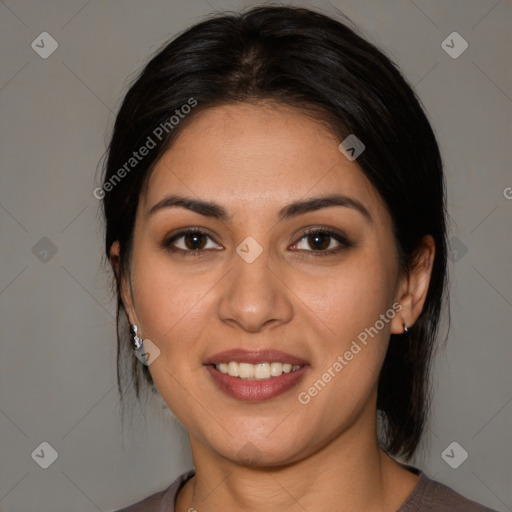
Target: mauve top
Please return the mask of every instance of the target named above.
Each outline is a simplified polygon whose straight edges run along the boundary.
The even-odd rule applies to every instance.
[[[413,472],[419,475],[418,483],[402,506],[395,512],[498,512],[472,501],[468,500],[445,485],[430,479],[422,472],[414,468],[408,467]],[[194,469],[181,475],[166,489],[150,496],[128,507],[121,509],[115,512],[175,512],[175,503],[178,492],[188,479],[194,475]]]

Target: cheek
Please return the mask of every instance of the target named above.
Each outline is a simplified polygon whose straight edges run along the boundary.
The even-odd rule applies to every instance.
[[[394,269],[383,257],[377,256],[369,250],[366,254],[361,253],[350,262],[345,265],[340,265],[329,274],[313,282],[308,282],[304,289],[305,302],[330,329],[332,334],[344,340],[355,337],[361,331],[374,324],[381,314],[385,313],[391,306],[393,301],[394,279]]]
[[[302,387],[301,391],[306,393],[305,399],[315,397],[316,407],[328,409],[334,396],[344,405],[343,411],[332,410],[329,414],[343,416],[349,411],[355,412],[365,403],[377,382],[380,369],[384,359],[388,344],[392,319],[395,315],[395,311],[392,307],[394,300],[394,281],[396,272],[393,251],[376,251],[377,244],[360,251],[344,264],[338,267],[328,276],[323,276],[316,280],[316,286],[304,286],[304,291],[307,295],[306,305],[317,314],[315,321],[323,336],[318,345],[322,349],[315,354],[317,362],[314,374]],[[323,393],[323,383],[328,390]]]
[[[375,392],[381,367],[385,357],[389,339],[391,320],[395,313],[390,302],[393,298],[386,291],[387,278],[385,273],[379,268],[361,267],[357,272],[354,266],[351,272],[340,271],[337,279],[333,280],[332,292],[323,296],[311,297],[312,302],[316,301],[316,311],[325,311],[318,314],[317,326],[321,329],[324,324],[329,327],[329,336],[322,335],[318,342],[320,349],[315,354],[315,364],[311,375],[301,386],[297,393],[297,398],[302,407],[314,417],[323,419],[321,429],[350,424],[369,405],[373,407],[371,399]]]
[[[165,255],[158,253],[144,252],[142,248],[139,255],[134,251],[132,266],[132,279],[135,301],[136,312],[139,319],[144,337],[151,339],[166,354],[173,355],[178,350],[185,350],[188,344],[187,340],[200,326],[201,301],[209,287],[205,285],[205,275],[189,276],[176,271],[167,260]]]
[[[136,310],[144,337],[149,339],[160,349],[160,354],[149,367],[155,386],[168,406],[184,425],[195,425],[198,421],[197,416],[198,412],[185,400],[196,385],[197,379],[203,369],[197,352],[194,348],[200,335],[207,327],[204,323],[208,315],[202,313],[204,306],[204,295],[210,287],[205,285],[205,276],[190,276],[176,271],[161,254],[154,255],[141,251],[141,258],[134,252],[132,267],[132,282],[134,291]]]

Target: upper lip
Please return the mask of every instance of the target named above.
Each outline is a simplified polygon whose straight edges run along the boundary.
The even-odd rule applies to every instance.
[[[205,365],[208,365],[233,362],[256,364],[264,362],[274,362],[289,363],[293,365],[307,365],[306,361],[293,355],[280,351],[272,349],[251,350],[239,349],[233,349],[221,352],[207,358],[204,362]]]

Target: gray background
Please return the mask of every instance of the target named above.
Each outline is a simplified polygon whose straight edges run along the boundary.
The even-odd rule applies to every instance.
[[[0,3],[1,75],[0,80],[2,164],[0,199],[1,256],[0,287],[2,354],[0,361],[0,511],[109,511],[165,487],[192,464],[184,431],[155,398],[144,409],[136,408],[122,430],[115,381],[114,305],[105,269],[101,267],[102,239],[97,202],[92,192],[98,181],[97,168],[128,80],[165,40],[215,10],[236,9],[256,2],[211,0],[197,1],[4,0]],[[511,66],[511,2],[506,0],[456,1],[341,1],[300,3],[336,15],[339,8],[355,22],[366,37],[386,51],[397,62],[418,92],[438,135],[446,166],[451,220],[452,327],[446,347],[440,351],[435,368],[435,414],[425,442],[414,464],[467,496],[500,511],[512,510],[511,403],[511,243],[512,177],[510,161],[512,93]],[[43,59],[30,46],[43,30],[49,32],[60,46],[49,58]],[[58,459],[47,469],[42,469],[30,455],[45,440],[58,452]],[[455,440],[470,454],[461,466],[453,470],[440,455]],[[440,45],[455,30],[470,44],[467,50],[455,60]]]

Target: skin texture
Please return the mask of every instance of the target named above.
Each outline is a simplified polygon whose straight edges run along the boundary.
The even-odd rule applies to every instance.
[[[182,132],[159,161],[140,200],[136,220],[130,283],[124,280],[123,300],[131,323],[162,352],[148,368],[163,399],[189,433],[196,474],[178,496],[177,512],[195,507],[199,512],[218,510],[337,510],[396,511],[415,487],[418,478],[379,450],[376,433],[376,405],[378,376],[391,333],[402,333],[404,323],[410,327],[420,314],[426,296],[434,254],[433,238],[426,236],[414,267],[408,275],[400,274],[390,218],[380,197],[357,165],[338,151],[339,141],[318,122],[289,107],[261,103],[223,106],[201,112]],[[219,391],[202,362],[209,356],[232,348],[277,349],[305,359],[310,366],[298,386],[266,402],[241,402]],[[403,307],[306,406],[297,401],[299,393],[307,390],[349,347],[358,334],[375,323],[397,301]],[[332,206],[280,221],[277,212],[290,202],[336,193],[359,200],[370,213],[371,221],[354,208]],[[172,193],[223,205],[230,216],[228,220],[213,219],[180,207],[163,208],[149,215],[150,208]],[[195,240],[187,236],[174,240],[175,248],[203,247],[202,252],[189,256],[170,252],[163,243],[171,236],[194,226],[209,235]],[[343,233],[354,246],[344,247],[332,237],[315,242],[303,234],[306,229],[324,227]],[[253,237],[264,250],[250,265],[236,253],[236,248],[248,236]],[[255,455],[255,464],[242,463],[240,455],[250,448]],[[112,263],[118,267],[118,243],[112,245]],[[338,247],[342,249],[333,255],[318,254]]]

